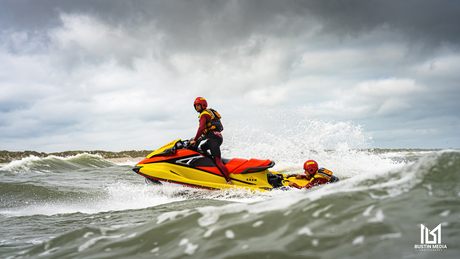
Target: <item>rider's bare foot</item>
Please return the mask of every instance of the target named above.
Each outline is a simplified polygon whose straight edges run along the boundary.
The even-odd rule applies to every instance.
[[[234,185],[232,181],[231,180],[226,183],[229,185]]]

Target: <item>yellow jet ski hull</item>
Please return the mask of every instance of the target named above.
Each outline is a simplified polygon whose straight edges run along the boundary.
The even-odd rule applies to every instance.
[[[306,181],[302,179],[295,179],[284,174],[270,171],[267,169],[274,166],[274,162],[269,160],[249,159],[251,160],[235,158],[230,160],[223,159],[225,165],[230,173],[230,177],[234,185],[228,185],[223,175],[210,157],[195,150],[189,148],[188,142],[179,139],[168,144],[150,154],[143,160],[138,163],[133,169],[137,173],[147,178],[150,182],[159,184],[164,183],[175,184],[197,188],[210,189],[214,190],[219,189],[242,188],[257,191],[267,191],[286,186],[289,186],[289,181],[293,181],[300,185],[305,185]]]

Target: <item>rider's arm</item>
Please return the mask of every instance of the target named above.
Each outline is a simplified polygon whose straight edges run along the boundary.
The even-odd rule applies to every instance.
[[[319,179],[314,178],[310,178],[312,179],[304,186],[300,186],[295,183],[292,183],[292,185],[289,185],[299,189],[308,189],[318,185],[327,183],[327,180],[323,178],[317,178]]]
[[[317,177],[319,178],[316,178],[312,177],[308,184],[302,188],[308,189],[318,185],[325,184],[327,183],[327,180],[323,178]]]
[[[200,136],[202,135],[204,130],[206,126],[206,123],[212,118],[207,114],[203,114],[200,119],[199,123],[199,127],[197,131],[196,135],[194,139],[194,141],[197,141]]]
[[[303,187],[296,184],[297,183],[291,182],[290,181],[289,186],[294,187],[298,189],[302,189]]]
[[[316,185],[316,183],[311,181],[304,186],[300,186],[295,183],[290,184],[290,186],[294,187],[298,189],[307,189],[311,188]]]

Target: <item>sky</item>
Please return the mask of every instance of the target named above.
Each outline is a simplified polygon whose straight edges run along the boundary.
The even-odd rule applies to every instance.
[[[374,148],[460,148],[460,1],[394,0],[331,1],[225,0],[180,1],[176,0],[152,1],[130,0],[117,1],[71,0],[0,0],[0,150],[53,152],[69,150],[106,150],[110,151],[155,149],[175,139],[194,137],[198,124],[197,114],[193,107],[193,100],[198,96],[205,97],[210,105],[223,115],[224,137],[230,138],[252,127],[259,127],[275,135],[288,135],[289,129],[299,130],[298,123],[316,123],[326,125],[352,125],[361,130]],[[269,131],[284,122],[284,130]]]

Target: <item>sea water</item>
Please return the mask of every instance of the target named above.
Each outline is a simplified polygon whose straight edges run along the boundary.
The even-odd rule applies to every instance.
[[[223,146],[223,157],[272,159],[277,163],[272,170],[288,174],[302,172],[302,164],[307,159],[314,159],[341,179],[338,183],[321,186],[308,190],[273,191],[256,193],[237,189],[215,191],[178,187],[147,185],[142,177],[131,170],[137,161],[116,164],[95,155],[84,154],[71,157],[26,158],[0,166],[0,258],[284,258],[458,258],[460,251],[460,152],[456,150],[373,150],[363,129],[348,123],[326,123],[314,121],[289,128],[279,128],[287,134],[268,133],[254,127],[244,129],[240,132],[229,132]],[[422,243],[422,237],[428,240],[440,237],[442,241],[432,244]],[[319,138],[317,126],[326,132]],[[428,230],[426,236],[422,226]]]

